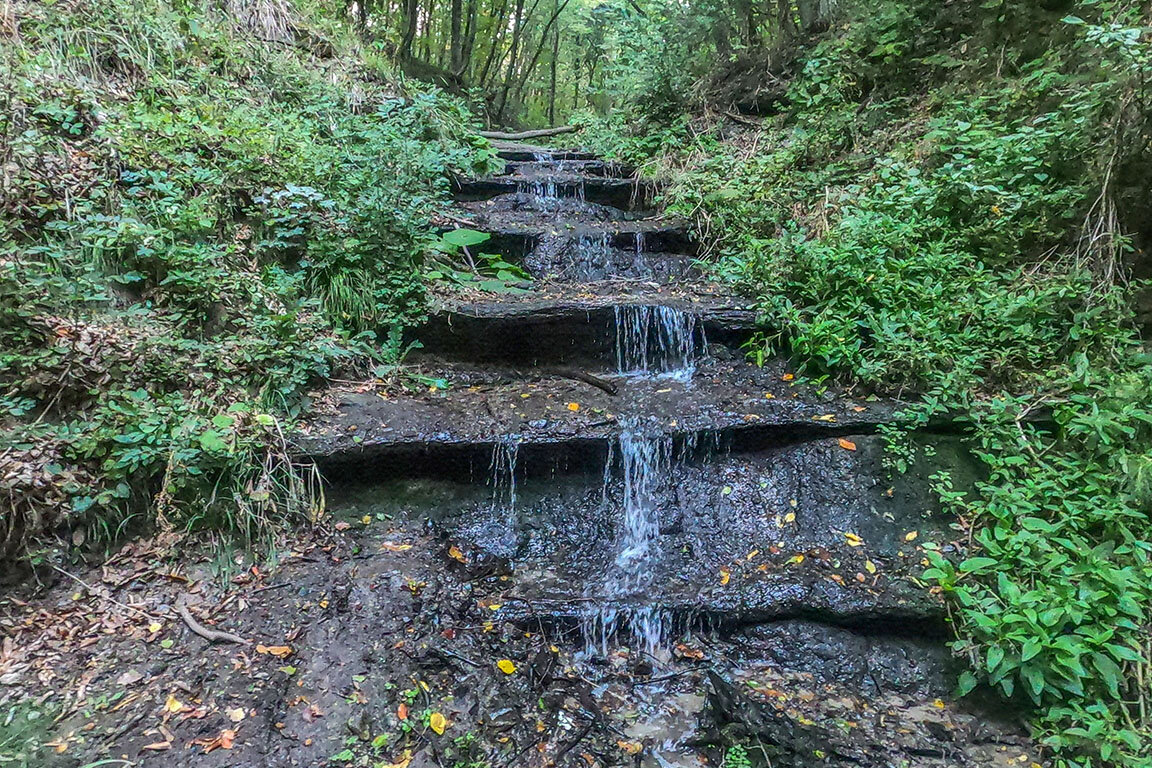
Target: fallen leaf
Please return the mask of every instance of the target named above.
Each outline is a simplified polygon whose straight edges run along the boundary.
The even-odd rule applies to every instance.
[[[397,715],[399,720],[404,721],[408,719],[409,713],[408,706],[404,703],[400,703],[397,708]]]
[[[796,520],[796,516],[795,512],[788,512],[784,517],[784,523],[792,523]]]
[[[158,622],[153,622],[148,626],[148,631],[153,634],[158,632],[162,629],[162,625]]]
[[[934,706],[939,709],[945,709],[945,703],[940,699],[935,699],[933,703]]]
[[[180,712],[185,709],[185,705],[172,695],[169,695],[166,701],[164,709],[166,712],[175,714]]]
[[[364,515],[360,521],[363,525],[368,525],[371,523],[372,519],[370,515]]]
[[[127,686],[132,685],[143,679],[144,675],[138,671],[132,670],[124,673],[117,678],[116,684],[122,686]]]
[[[722,495],[727,496],[733,492],[733,488],[730,486],[724,486],[722,489]]]
[[[618,747],[630,755],[637,755],[643,750],[643,746],[641,743],[618,740],[617,743]]]
[[[429,725],[434,732],[440,735],[444,733],[447,727],[447,721],[444,715],[438,712],[434,712],[430,717]]]
[[[689,647],[683,643],[678,643],[674,650],[674,654],[681,658],[696,660],[702,660],[706,657],[702,649]]]
[[[775,399],[775,395],[767,391],[764,395],[765,400],[766,399]]]
[[[749,561],[755,558],[761,551],[757,549],[753,550],[746,555],[746,560]]]
[[[141,750],[154,751],[161,751],[169,749],[171,745],[167,740],[162,742],[154,742],[140,747]]]
[[[801,554],[797,554],[788,560],[788,564],[799,564],[803,562],[805,558],[805,556]]]
[[[467,559],[460,549],[456,545],[451,545],[448,551],[450,557],[462,563],[467,563]]]
[[[256,650],[259,654],[270,655],[282,659],[287,657],[293,653],[292,649],[288,646],[271,646],[257,645]]]
[[[910,531],[904,536],[905,541],[911,542],[916,539],[918,535],[918,531]]]
[[[279,668],[279,670],[289,676],[292,676],[296,674],[297,670],[296,666],[287,665]]]
[[[784,373],[781,378],[784,381],[793,381],[795,377],[793,373]]]
[[[836,421],[836,418],[834,414],[823,414],[825,415],[814,416],[813,420],[821,422],[826,422],[830,423]]]
[[[846,450],[851,451],[857,450],[857,445],[853,442],[844,438],[840,438],[838,441],[839,445]]]
[[[352,527],[348,522],[344,521],[337,521],[334,526],[335,530],[340,531],[346,531]]]
[[[721,585],[726,585],[729,583],[731,576],[730,571],[726,569],[720,569],[720,581]]]
[[[511,660],[507,659],[502,659],[497,662],[497,667],[503,672],[508,675],[514,674],[517,668]]]
[[[871,574],[875,574],[877,572],[877,568],[875,564],[870,560],[866,560],[864,566],[866,571]]]
[[[245,719],[246,714],[243,708],[238,707],[225,710],[227,716],[233,723],[238,723]]]
[[[381,545],[381,549],[394,552],[399,552],[406,551],[412,548],[412,544],[398,544],[391,542],[385,542]]]
[[[864,542],[863,539],[856,534],[851,532],[845,532],[844,536],[849,546],[856,547],[863,546]]]
[[[566,407],[571,411],[576,412],[580,410],[580,405],[575,402],[569,402]]]

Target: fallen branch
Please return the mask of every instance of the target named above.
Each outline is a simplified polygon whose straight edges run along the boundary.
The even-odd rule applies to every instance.
[[[610,395],[616,395],[618,391],[617,386],[613,383],[579,369],[563,367],[541,367],[540,372],[546,374],[550,374],[583,382],[599,389]]]
[[[202,625],[192,616],[185,603],[185,596],[181,595],[176,602],[176,609],[181,618],[193,633],[211,642],[227,642],[246,645],[251,645],[250,641],[228,632],[206,628]]]
[[[497,140],[513,141],[517,141],[554,136],[579,131],[579,127],[570,125],[553,128],[532,130],[520,132],[480,131],[478,132],[481,137]]]

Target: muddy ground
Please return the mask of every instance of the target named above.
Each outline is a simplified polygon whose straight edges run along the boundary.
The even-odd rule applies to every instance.
[[[102,565],[46,571],[0,599],[3,645],[0,654],[0,750],[7,764],[35,766],[133,765],[142,766],[591,766],[720,766],[729,743],[751,745],[753,764],[790,765],[1010,766],[1038,761],[1018,727],[949,701],[953,671],[940,640],[839,628],[815,617],[709,631],[689,627],[654,655],[617,647],[590,655],[575,627],[536,621],[501,621],[501,599],[518,577],[503,562],[468,557],[439,527],[424,520],[372,514],[331,525],[280,545],[277,564],[258,564],[223,554],[202,542],[169,536],[131,543]],[[202,626],[234,633],[246,643],[211,642],[195,635],[174,609],[181,598]]]

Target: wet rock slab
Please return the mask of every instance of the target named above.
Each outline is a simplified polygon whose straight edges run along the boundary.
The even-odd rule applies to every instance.
[[[940,465],[959,469],[957,483],[964,484],[966,455],[958,439],[929,435],[937,457],[894,479],[883,468],[880,438],[857,435],[787,443],[748,452],[728,452],[700,444],[669,446],[668,461],[651,493],[659,530],[643,579],[622,595],[605,587],[616,569],[627,486],[613,457],[575,469],[555,465],[530,469],[514,449],[503,445],[446,481],[441,462],[437,478],[397,479],[387,463],[357,470],[360,486],[345,484],[332,499],[333,505],[361,514],[403,517],[434,508],[433,521],[472,563],[498,564],[508,581],[497,599],[499,618],[524,622],[543,621],[571,626],[594,620],[596,612],[655,607],[675,626],[748,624],[783,618],[804,617],[879,631],[901,625],[939,634],[942,607],[935,596],[910,581],[921,569],[918,543],[947,536],[946,521],[935,510],[927,479]]]
[[[783,366],[779,363],[760,369],[735,361],[712,360],[700,363],[690,381],[671,376],[647,377],[599,372],[604,381],[617,388],[614,395],[578,379],[505,368],[463,369],[425,367],[423,374],[452,381],[452,388],[404,395],[381,395],[372,383],[331,390],[324,395],[334,403],[329,410],[314,417],[294,441],[300,452],[325,461],[362,462],[376,457],[449,448],[479,446],[482,451],[501,443],[515,443],[528,452],[534,444],[595,442],[600,452],[621,433],[623,423],[636,423],[678,435],[698,433],[723,434],[730,440],[782,440],[800,436],[872,431],[879,424],[890,421],[897,404],[878,400],[820,397],[784,381]]]
[[[610,280],[581,286],[543,283],[530,292],[514,295],[463,293],[438,296],[427,322],[410,335],[423,345],[422,353],[456,360],[524,366],[572,363],[603,371],[615,362],[618,320],[621,310],[648,307],[663,307],[689,315],[708,342],[737,347],[757,329],[756,314],[747,301],[701,284],[691,289],[640,280]]]

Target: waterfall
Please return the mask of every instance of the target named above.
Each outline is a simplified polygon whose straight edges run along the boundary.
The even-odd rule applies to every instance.
[[[615,559],[600,588],[598,609],[585,617],[582,628],[587,650],[606,652],[609,640],[626,626],[634,645],[650,652],[660,646],[667,633],[669,615],[657,606],[642,604],[651,580],[653,562],[660,556],[654,547],[659,535],[659,512],[657,498],[660,484],[669,481],[672,460],[672,439],[667,434],[646,432],[634,423],[628,423],[620,435],[618,448],[623,477],[623,507]],[[609,499],[607,486],[612,478],[606,468],[604,499]]]
[[[694,371],[695,360],[698,356],[697,337],[703,338],[703,331],[694,315],[666,306],[625,305],[615,307],[617,367],[620,374],[661,374],[688,380]]]
[[[493,445],[489,471],[489,484],[492,488],[492,508],[504,508],[510,513],[515,511],[517,495],[517,481],[516,476],[520,439],[517,434],[503,437]]]

